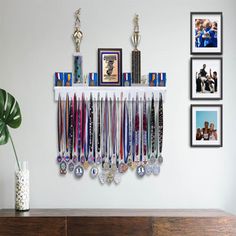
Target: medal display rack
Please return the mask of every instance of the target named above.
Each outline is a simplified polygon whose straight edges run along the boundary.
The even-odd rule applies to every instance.
[[[61,97],[61,100],[66,100],[67,93],[71,99],[74,95],[75,93],[78,97],[79,96],[83,93],[85,97],[85,100],[89,100],[91,93],[93,98],[96,102],[98,95],[102,98],[108,97],[108,99],[113,99],[115,95],[118,99],[123,93],[123,99],[125,99],[128,101],[132,100],[132,98],[136,99],[137,94],[139,98],[143,98],[145,93],[145,95],[147,99],[151,99],[153,94],[155,99],[153,100],[158,101],[160,97],[160,94],[162,94],[162,98],[164,103],[166,96],[166,87],[154,87],[144,86],[110,87],[103,87],[81,86],[65,87],[61,87],[57,86],[59,87],[54,87],[54,95],[55,101],[58,101],[59,93]]]
[[[65,175],[69,172],[74,174],[76,178],[81,178],[87,169],[92,179],[98,178],[101,184],[120,183],[122,174],[126,173],[128,169],[135,170],[137,176],[141,178],[146,175],[158,175],[160,172],[160,167],[163,161],[162,153],[163,137],[163,104],[166,94],[166,87],[146,87],[142,86],[120,87],[98,87],[76,86],[72,87],[54,87],[55,99],[58,104],[57,120],[58,134],[58,152],[57,161],[59,165],[59,171],[61,175]]]

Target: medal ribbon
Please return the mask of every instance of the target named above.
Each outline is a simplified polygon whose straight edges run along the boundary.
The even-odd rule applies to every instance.
[[[66,98],[66,108],[65,113],[66,119],[64,120],[66,120],[65,124],[65,128],[66,144],[66,152],[68,152],[69,148],[69,96],[67,93]]]
[[[147,156],[147,120],[146,105],[146,97],[144,94],[143,110],[143,155],[146,156]]]
[[[139,107],[138,94],[136,97],[136,105],[135,120],[135,155],[138,156],[139,152],[139,121],[140,123],[139,118]]]
[[[155,147],[155,106],[154,99],[154,95],[152,96],[151,107],[151,149],[152,153],[154,153]]]
[[[73,112],[74,116],[73,122],[74,130],[74,154],[76,154],[78,142],[78,115],[77,102],[77,98],[75,93],[74,96],[74,100],[73,104],[74,110]]]
[[[57,118],[58,134],[58,152],[61,153],[62,149],[63,133],[63,122],[62,107],[61,97],[59,93],[58,102],[58,107]]]
[[[163,103],[162,94],[160,94],[159,107],[159,148],[160,156],[162,152],[163,136]]]

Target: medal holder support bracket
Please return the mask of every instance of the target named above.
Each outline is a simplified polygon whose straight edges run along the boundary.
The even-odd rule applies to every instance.
[[[54,95],[55,101],[58,101],[59,93],[60,95],[62,100],[66,100],[66,95],[68,94],[70,98],[73,98],[75,92],[77,96],[81,96],[83,92],[84,93],[85,99],[89,101],[90,95],[91,93],[95,101],[96,100],[97,100],[99,93],[100,99],[103,98],[104,100],[107,94],[108,98],[109,99],[113,99],[115,94],[116,98],[120,99],[121,95],[122,92],[123,94],[123,100],[125,100],[129,101],[133,99],[135,100],[138,93],[139,98],[143,99],[145,93],[147,101],[149,99],[151,100],[153,93],[154,95],[154,100],[158,101],[160,97],[159,95],[162,94],[162,98],[164,103],[166,96],[166,87],[152,87],[144,86],[110,87],[105,87],[97,86],[99,87],[81,86],[74,86],[72,87],[54,87]]]

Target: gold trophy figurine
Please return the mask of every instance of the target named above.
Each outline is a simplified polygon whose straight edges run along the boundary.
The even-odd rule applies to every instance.
[[[136,84],[140,84],[141,80],[141,53],[137,48],[139,44],[141,37],[139,33],[139,16],[137,13],[134,18],[134,30],[133,34],[131,38],[132,43],[134,47],[134,49],[132,52],[132,83]]]
[[[83,84],[82,61],[82,56],[80,52],[80,47],[83,36],[83,34],[81,30],[80,29],[80,18],[81,8],[79,8],[75,13],[75,19],[76,17],[75,23],[74,32],[72,36],[73,38],[74,44],[75,42],[76,53],[74,53],[74,84]]]

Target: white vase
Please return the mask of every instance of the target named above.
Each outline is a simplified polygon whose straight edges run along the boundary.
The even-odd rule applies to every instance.
[[[17,170],[15,174],[15,209],[18,211],[28,211],[29,209],[29,176],[28,163],[25,161],[23,161],[21,166],[21,170]]]

